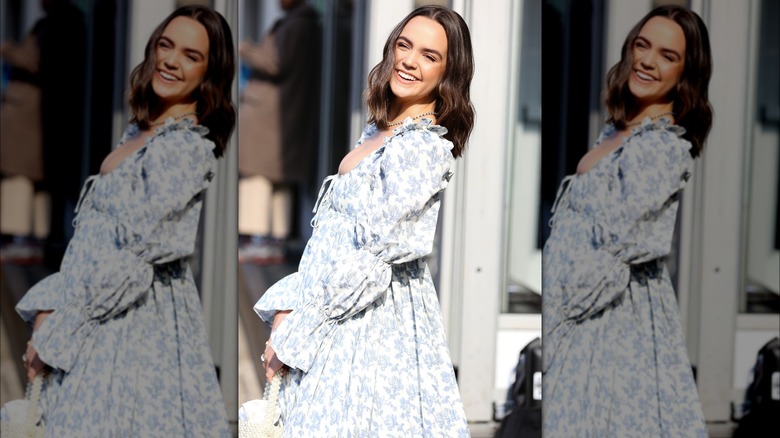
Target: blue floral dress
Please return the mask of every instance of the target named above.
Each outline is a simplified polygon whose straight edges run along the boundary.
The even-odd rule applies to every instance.
[[[684,340],[676,297],[663,258],[670,252],[679,196],[691,173],[694,162],[689,152],[690,143],[683,139],[684,129],[663,118],[654,123],[648,118],[623,141],[621,146],[603,158],[587,173],[569,176],[562,182],[551,223],[552,231],[543,251],[543,347],[544,363],[543,386],[543,428],[545,437],[708,437]],[[614,134],[614,127],[607,125],[598,142]]]
[[[441,196],[452,174],[452,143],[442,137],[448,131],[425,118],[416,124],[408,118],[384,143],[347,174],[329,176],[322,185],[312,225],[314,229],[296,273],[286,277],[266,291],[254,308],[262,319],[270,324],[277,310],[293,310],[272,334],[272,343],[280,360],[292,369],[286,375],[280,398],[286,437],[462,437],[470,435],[448,351],[438,299],[424,257],[431,252]],[[358,144],[378,132],[373,124],[365,129]]]
[[[76,229],[58,272],[37,283],[17,305],[17,312],[30,324],[40,310],[54,310],[34,333],[33,344],[42,360],[54,369],[44,388],[42,404],[48,437],[222,437],[231,435],[206,336],[201,303],[186,258],[192,255],[204,192],[213,176],[216,163],[212,142],[204,138],[208,130],[187,120],[176,123],[171,118],[138,150],[127,157],[110,173],[92,176],[85,183],[77,209]],[[120,144],[137,133],[137,126],[130,125]]]

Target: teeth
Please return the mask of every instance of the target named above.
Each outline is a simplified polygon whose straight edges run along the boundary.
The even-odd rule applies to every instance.
[[[654,79],[650,76],[639,71],[637,71],[637,76],[644,80],[652,80]]]
[[[403,79],[411,81],[417,80],[414,77],[404,73],[404,72],[399,71],[398,73]]]
[[[170,80],[176,80],[177,78],[163,71],[160,71],[160,75],[165,79]]]

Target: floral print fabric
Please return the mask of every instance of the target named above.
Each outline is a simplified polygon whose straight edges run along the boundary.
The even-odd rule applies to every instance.
[[[381,146],[345,175],[334,175],[325,179],[315,210],[313,235],[306,247],[298,271],[273,285],[256,304],[255,311],[270,325],[277,310],[293,310],[272,334],[272,343],[280,360],[289,366],[280,396],[286,437],[464,437],[469,433],[448,350],[437,296],[424,258],[432,249],[441,195],[451,176],[452,144],[443,137],[447,130],[424,119],[417,123],[408,118]],[[366,128],[358,144],[378,132],[373,124]]]
[[[141,148],[127,157],[110,173],[90,177],[85,183],[77,210],[75,234],[68,247],[59,271],[36,284],[17,305],[17,312],[30,324],[40,310],[54,310],[33,335],[33,344],[42,360],[54,369],[42,395],[47,436],[58,437],[217,437],[230,436],[224,405],[206,337],[201,302],[186,259],[193,252],[203,195],[213,176],[216,163],[213,143],[204,138],[208,130],[187,119],[177,123],[171,117]],[[130,125],[120,144],[138,132],[136,125]]]
[[[685,130],[662,119],[655,123],[648,118],[625,139],[621,146],[603,158],[587,173],[567,177],[561,186],[551,222],[552,232],[543,251],[543,339],[544,345],[543,404],[543,430],[546,437],[706,437],[707,433],[685,345],[676,298],[663,258],[670,251],[680,193],[686,184],[693,166],[689,143],[681,138]],[[614,127],[607,125],[598,142],[614,133]]]

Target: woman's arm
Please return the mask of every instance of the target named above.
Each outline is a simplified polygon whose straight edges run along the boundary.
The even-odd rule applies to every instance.
[[[307,371],[328,333],[340,321],[351,317],[364,310],[386,294],[391,282],[393,266],[419,259],[430,253],[438,214],[439,194],[446,186],[451,175],[450,168],[453,158],[448,147],[449,143],[440,139],[437,133],[423,129],[407,131],[391,141],[382,152],[379,175],[373,182],[372,198],[368,217],[355,223],[353,247],[332,261],[325,270],[327,274],[314,286],[319,289],[311,292],[313,299],[289,315],[273,334],[273,346],[283,363]]]
[[[630,275],[630,266],[643,263],[663,257],[670,251],[677,205],[677,195],[685,186],[692,167],[692,159],[689,152],[690,144],[678,137],[673,131],[653,125],[642,127],[646,131],[625,146],[616,159],[618,169],[610,188],[608,205],[615,207],[603,221],[594,222],[591,235],[592,247],[579,253],[569,269],[561,270],[563,277],[557,280],[567,298],[565,313],[568,318],[579,320],[588,318],[621,297],[628,286]]]
[[[155,265],[177,260],[192,253],[199,215],[200,195],[213,175],[212,169],[215,159],[207,143],[196,132],[166,126],[167,131],[162,133],[134,158],[141,161],[134,180],[127,182],[128,191],[121,195],[127,197],[128,211],[113,223],[110,234],[103,234],[93,247],[82,249],[91,252],[90,258],[101,262],[71,267],[77,272],[61,272],[48,277],[34,286],[16,308],[22,314],[37,312],[46,301],[57,304],[33,334],[33,344],[44,362],[54,367],[69,371],[78,356],[82,343],[91,336],[96,325],[120,314],[147,296],[153,281]]]

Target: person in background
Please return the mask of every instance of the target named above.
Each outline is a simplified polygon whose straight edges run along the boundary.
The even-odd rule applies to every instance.
[[[0,49],[0,54],[11,66],[11,82],[3,97],[0,144],[0,171],[2,175],[2,233],[16,236],[11,245],[3,248],[4,259],[14,259],[32,262],[40,262],[40,247],[38,241],[44,240],[43,260],[49,269],[56,270],[62,259],[67,244],[73,233],[71,212],[76,205],[82,173],[83,140],[85,103],[86,27],[82,12],[68,0],[42,0],[41,5],[46,15],[36,22],[28,36],[20,46],[5,42]]]
[[[281,0],[280,4],[285,13],[284,17],[277,21],[259,45],[243,41],[239,46],[239,56],[252,70],[241,97],[239,116],[239,234],[249,238],[239,249],[240,261],[261,264],[284,262],[285,242],[291,235],[293,222],[293,208],[295,188],[307,188],[316,171],[319,107],[321,33],[318,12],[302,0]]]

